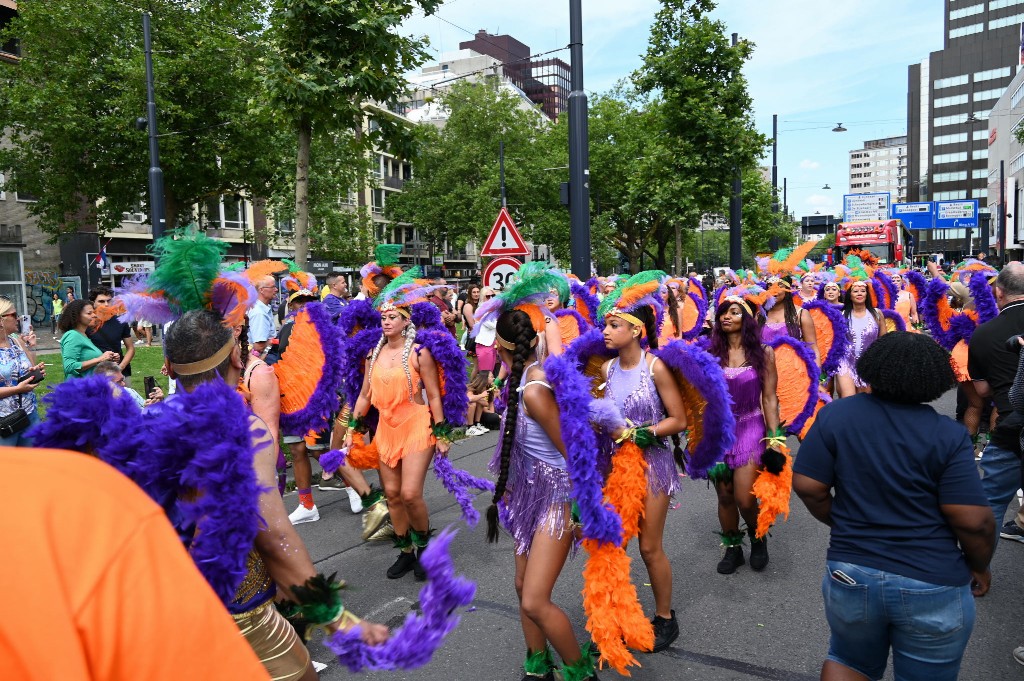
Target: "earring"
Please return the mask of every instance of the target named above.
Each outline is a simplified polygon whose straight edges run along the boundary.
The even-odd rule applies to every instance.
[[[409,327],[407,326],[406,325],[401,333],[401,334],[403,338],[407,338],[408,336]]]

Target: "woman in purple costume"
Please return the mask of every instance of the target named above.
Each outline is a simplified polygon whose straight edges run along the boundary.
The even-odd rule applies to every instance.
[[[861,392],[867,392],[868,387],[856,373],[856,362],[864,352],[876,339],[887,332],[882,313],[873,307],[868,290],[868,281],[855,281],[849,286],[845,300],[843,312],[848,324],[850,343],[846,356],[842,359],[836,376],[836,381],[839,398],[848,397]]]
[[[739,528],[739,519],[742,514],[751,542],[750,566],[758,572],[768,564],[767,537],[758,540],[755,535],[759,510],[757,499],[751,490],[758,474],[767,433],[777,431],[779,427],[779,405],[776,393],[777,375],[773,350],[761,342],[752,304],[741,297],[729,295],[718,307],[708,353],[718,358],[726,377],[736,422],[736,438],[734,447],[726,453],[724,461],[711,471],[708,479],[714,482],[718,498],[718,514],[722,530],[722,543],[726,551],[716,570],[721,574],[731,574],[745,562],[742,547],[743,534]]]
[[[528,314],[520,310],[509,310],[498,316],[495,340],[501,361],[510,368],[508,382],[518,390],[510,393],[501,428],[502,438],[491,467],[498,476],[493,503],[488,511],[488,541],[497,541],[499,520],[513,537],[515,545],[515,585],[520,604],[520,618],[528,650],[524,678],[554,679],[554,663],[548,645],[549,641],[562,660],[566,673],[577,679],[597,679],[589,650],[581,652],[570,619],[551,599],[553,588],[574,543],[575,525],[572,516],[572,495],[561,432],[559,410],[536,353],[538,337]]]
[[[614,401],[622,416],[634,426],[648,428],[656,441],[643,449],[647,468],[648,492],[645,501],[645,512],[639,523],[639,551],[648,571],[655,602],[654,632],[655,640],[652,653],[666,649],[678,635],[679,631],[672,604],[672,569],[663,547],[664,528],[671,496],[679,489],[679,479],[673,453],[665,441],[666,437],[680,434],[686,427],[685,406],[678,386],[669,368],[641,347],[641,338],[646,337],[652,349],[659,347],[654,310],[649,305],[641,305],[627,311],[614,308],[605,317],[604,339],[606,348],[617,351],[618,356],[602,365],[606,380],[606,396]]]
[[[787,277],[771,277],[768,281],[768,294],[774,299],[774,303],[759,320],[761,325],[761,339],[764,344],[783,336],[788,336],[806,343],[814,350],[815,358],[820,367],[821,360],[818,356],[816,332],[810,314],[805,314],[802,308],[796,306],[792,292],[792,285]]]

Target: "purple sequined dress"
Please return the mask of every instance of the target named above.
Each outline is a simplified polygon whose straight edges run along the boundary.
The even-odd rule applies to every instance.
[[[571,511],[571,485],[565,461],[540,425],[527,414],[522,395],[530,365],[524,370],[519,390],[509,395],[519,400],[515,435],[510,453],[509,470],[505,494],[498,503],[500,523],[513,537],[517,555],[528,555],[536,532],[541,531],[557,538],[573,530]],[[501,438],[488,468],[495,474],[500,474]],[[506,409],[500,433],[505,432]],[[548,384],[537,381],[541,386]]]
[[[759,465],[765,444],[766,429],[761,404],[761,381],[755,369],[750,365],[735,368],[727,367],[723,368],[733,406],[733,412],[736,423],[736,437],[734,447],[725,454],[725,463],[732,469],[737,469],[752,462]]]
[[[849,321],[850,329],[849,333],[851,341],[846,354],[840,362],[837,374],[851,377],[858,388],[868,387],[856,373],[856,363],[865,350],[879,337],[879,328],[874,315],[869,313],[859,318],[851,314]]]
[[[790,336],[786,323],[784,322],[775,323],[771,322],[766,322],[761,328],[761,337],[762,343],[768,343],[780,337],[786,336]]]
[[[666,413],[654,383],[645,352],[639,364],[630,370],[620,368],[618,357],[614,359],[609,368],[606,395],[613,400],[623,416],[637,426],[655,424],[665,418]],[[679,479],[673,455],[664,438],[659,438],[658,442],[643,451],[648,465],[648,491],[653,495],[663,494],[672,495],[680,488]]]

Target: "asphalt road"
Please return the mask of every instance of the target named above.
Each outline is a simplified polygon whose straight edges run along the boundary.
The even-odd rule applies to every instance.
[[[674,603],[681,635],[672,647],[660,654],[638,656],[643,667],[632,671],[633,680],[754,680],[814,681],[817,677],[829,642],[820,589],[828,538],[827,528],[814,520],[794,496],[789,521],[777,525],[769,542],[770,565],[759,574],[745,566],[732,576],[720,576],[714,571],[722,553],[718,545],[715,495],[703,482],[687,481],[668,520],[665,541],[674,572]],[[362,674],[364,679],[519,681],[524,650],[513,583],[512,540],[505,534],[497,545],[486,543],[483,526],[470,529],[460,520],[458,507],[430,473],[425,493],[435,527],[454,524],[460,530],[451,547],[459,570],[478,584],[474,607],[463,613],[461,624],[426,668],[409,672]],[[313,491],[322,520],[298,526],[319,570],[328,574],[336,571],[352,586],[346,593],[346,605],[364,617],[397,626],[416,603],[419,585],[410,575],[392,582],[383,574],[397,554],[389,543],[362,543],[359,516],[351,514],[346,493]],[[1024,633],[1020,626],[1019,563],[1024,557],[1024,545],[1001,539],[993,564],[993,587],[987,596],[978,600],[978,618],[959,678],[965,681],[996,681],[1024,679],[1024,669],[1010,656],[1013,648],[1024,643]],[[568,613],[580,641],[587,640],[581,597],[583,553],[565,566],[554,593],[554,600]],[[492,433],[455,444],[451,455],[456,464],[482,476],[498,437]],[[635,542],[631,543],[633,578],[646,611],[653,612],[653,599]],[[317,639],[309,645],[314,659],[329,664],[319,677],[325,681],[350,678]],[[952,414],[954,404],[952,392],[936,404],[943,413]],[[601,679],[621,679],[614,671],[603,670]],[[293,493],[285,498],[289,511],[298,503]],[[480,497],[475,505],[483,513],[489,500]]]

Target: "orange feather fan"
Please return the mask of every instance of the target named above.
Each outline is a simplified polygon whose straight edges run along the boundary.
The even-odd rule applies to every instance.
[[[628,310],[634,306],[645,297],[654,293],[660,289],[661,285],[660,281],[655,280],[630,287],[624,290],[621,296],[615,306],[621,310]]]
[[[264,277],[273,275],[277,273],[287,271],[288,268],[286,264],[277,260],[264,260],[252,263],[244,272],[249,279],[254,284]]]
[[[818,243],[818,241],[807,241],[796,248],[781,262],[772,259],[769,261],[768,268],[769,273],[778,275],[791,274],[794,270],[806,257],[810,252]]]

